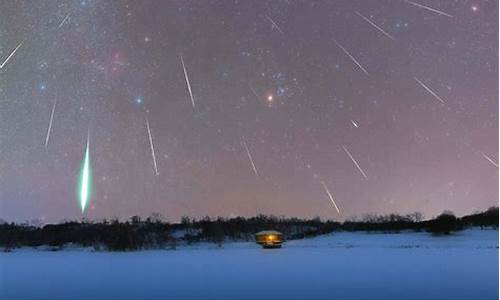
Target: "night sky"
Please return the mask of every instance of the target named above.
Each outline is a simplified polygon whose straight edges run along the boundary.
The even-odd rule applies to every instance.
[[[343,219],[364,214],[421,211],[428,218],[449,209],[460,215],[498,204],[498,1],[363,0],[319,1],[1,1],[0,6],[0,62],[7,61],[0,70],[0,218],[10,221],[38,220],[51,223],[66,219],[97,219],[158,213],[172,221],[184,216],[248,216],[260,213],[292,216]],[[93,189],[87,209],[82,213],[77,195],[78,179],[88,136]],[[155,168],[146,122],[149,122],[158,174]],[[191,99],[182,62],[193,94]],[[329,192],[340,210],[339,214],[329,197]],[[48,139],[48,129],[53,107],[54,111]]]

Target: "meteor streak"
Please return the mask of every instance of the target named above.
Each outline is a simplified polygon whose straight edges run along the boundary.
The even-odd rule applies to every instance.
[[[65,23],[69,17],[69,14],[67,14],[65,18],[62,20],[58,26],[58,29],[62,27]]]
[[[91,170],[90,165],[89,142],[89,135],[88,133],[86,148],[83,162],[80,175],[79,199],[82,212],[83,213],[87,206],[90,197],[91,189]]]
[[[404,1],[407,3],[413,5],[417,7],[422,8],[435,13],[446,16],[452,18],[453,18],[453,16],[442,11],[426,6],[412,1],[406,0]]]
[[[380,27],[373,22],[369,19],[360,13],[356,11],[355,13],[367,22],[387,37],[391,39],[391,40],[395,40],[395,38],[389,34]]]
[[[340,214],[340,211],[334,200],[334,198],[326,185],[322,180],[321,183],[324,189],[331,201],[338,213]]]
[[[183,69],[187,86],[191,101],[193,107],[194,109],[195,105],[193,94],[192,92],[190,83],[187,72],[182,55],[180,56]]]
[[[334,39],[334,41],[337,46],[342,49],[342,50],[352,61],[353,62],[367,75],[369,75],[369,74],[365,68],[348,52],[345,48]]]
[[[258,95],[252,86],[249,84],[249,87],[253,94],[254,94],[258,101],[260,101],[260,99]]]
[[[48,126],[47,131],[45,142],[45,148],[47,148],[52,126],[53,119],[56,106],[57,100],[55,100],[53,105],[52,109]]]
[[[421,81],[418,78],[414,77],[415,80],[427,91],[439,101],[443,104],[445,104],[445,102],[434,92]]]
[[[349,152],[345,146],[342,146],[342,147],[346,153],[352,161],[363,176],[366,179],[368,179],[366,175],[357,162],[353,157],[350,152]]]
[[[11,52],[0,66],[0,69],[2,69],[8,62],[11,58],[23,44],[24,43],[24,39],[23,41],[21,41],[15,49]]]
[[[273,27],[274,28],[276,28],[282,35],[283,33],[283,32],[279,26],[274,22],[272,18],[271,18],[267,15],[264,16],[272,23]]]
[[[153,162],[155,174],[156,175],[158,176],[159,174],[157,167],[157,165],[155,153],[152,137],[149,122],[146,116],[146,123],[148,134],[150,146]]]
[[[496,163],[489,157],[485,154],[483,153],[481,153],[483,157],[487,160],[492,164],[498,168],[500,166]]]
[[[256,167],[254,163],[253,158],[245,141],[244,139],[243,141],[243,145],[245,149],[250,162],[254,173],[255,173],[256,176],[258,176],[258,173]]]

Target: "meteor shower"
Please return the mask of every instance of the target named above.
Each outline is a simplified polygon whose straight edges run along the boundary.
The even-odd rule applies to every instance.
[[[0,1],[0,299],[368,299],[498,299],[499,295],[499,163],[499,2],[494,0],[109,0],[5,0]]]

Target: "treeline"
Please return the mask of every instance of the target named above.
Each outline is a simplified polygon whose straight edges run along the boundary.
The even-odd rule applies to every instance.
[[[227,219],[223,218],[212,219],[208,217],[198,220],[183,217],[180,223],[171,224],[156,216],[144,219],[134,216],[130,220],[123,222],[116,220],[106,220],[99,222],[66,222],[59,224],[52,224],[41,227],[26,224],[0,223],[0,246],[6,251],[22,246],[35,247],[46,246],[50,249],[57,250],[72,244],[76,246],[93,247],[98,250],[123,251],[146,249],[174,249],[180,244],[190,244],[200,242],[212,242],[220,245],[225,241],[253,240],[255,233],[262,230],[274,229],[283,233],[286,239],[299,239],[339,231],[378,231],[396,233],[405,230],[426,231],[436,235],[444,235],[473,226],[484,228],[490,227],[497,228],[499,218],[498,207],[493,207],[483,212],[458,218],[450,212],[445,212],[431,220],[423,220],[421,213],[415,213],[401,216],[396,214],[382,215],[367,215],[360,219],[353,219],[342,222],[330,221],[323,221],[319,218],[311,219],[290,218],[261,215],[249,218],[240,217]]]
[[[459,231],[471,227],[479,227],[482,229],[490,227],[498,229],[499,219],[499,211],[498,207],[491,207],[485,211],[457,218],[451,211],[446,211],[434,218],[429,220],[423,220],[421,213],[415,213],[402,216],[396,214],[382,215],[367,215],[360,220],[347,220],[342,225],[342,229],[348,231],[377,231],[392,232],[396,233],[402,230],[427,231],[436,235],[447,235],[455,231]]]

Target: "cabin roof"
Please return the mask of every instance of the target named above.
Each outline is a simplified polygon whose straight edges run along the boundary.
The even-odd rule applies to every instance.
[[[258,235],[282,235],[282,233],[278,231],[272,230],[264,230],[266,231],[261,231],[255,234]]]

